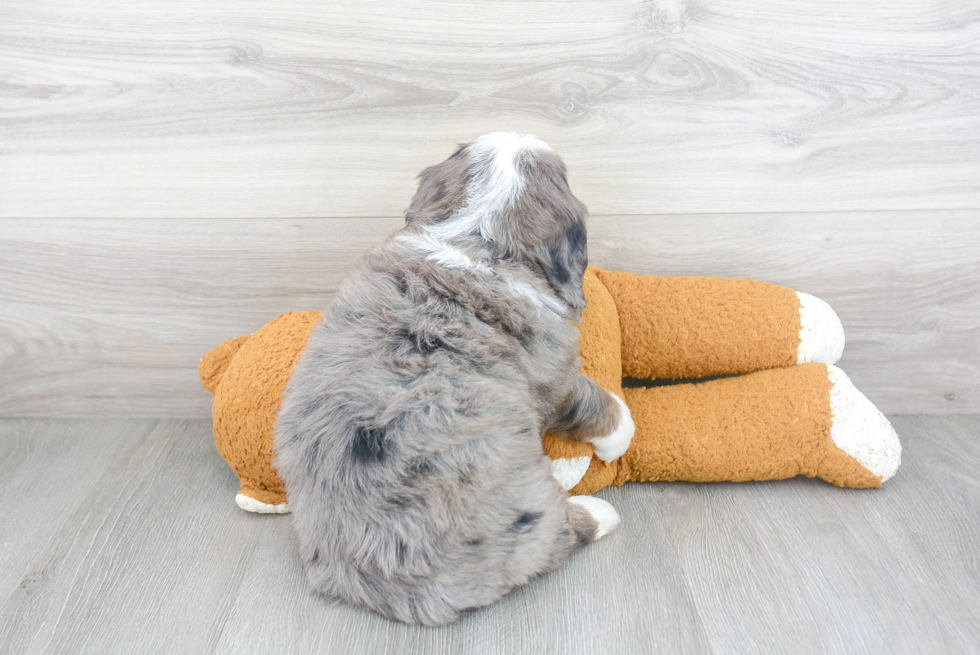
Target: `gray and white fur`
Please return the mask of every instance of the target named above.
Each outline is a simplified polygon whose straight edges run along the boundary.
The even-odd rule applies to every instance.
[[[324,596],[345,600],[406,623],[437,625],[453,621],[465,610],[490,604],[533,577],[557,568],[581,547],[617,526],[619,517],[609,504],[592,497],[567,497],[553,477],[540,440],[547,429],[596,444],[597,455],[608,460],[621,456],[633,435],[627,407],[579,372],[578,330],[573,324],[584,307],[583,276],[587,260],[585,206],[570,193],[562,160],[537,137],[494,132],[462,147],[444,162],[423,171],[403,228],[366,256],[343,284],[335,301],[313,333],[286,391],[277,427],[275,464],[286,486],[310,586]]]

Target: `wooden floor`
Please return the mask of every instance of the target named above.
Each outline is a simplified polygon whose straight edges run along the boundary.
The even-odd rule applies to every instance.
[[[980,647],[980,486],[980,417],[895,417],[894,423],[904,443],[903,468],[881,491],[842,490],[810,479],[751,484],[638,484],[602,492],[624,517],[621,529],[583,551],[562,569],[515,592],[501,602],[442,629],[410,628],[346,606],[328,605],[306,593],[288,516],[251,516],[233,505],[236,481],[213,447],[208,420],[60,420],[6,419],[0,425],[0,583],[0,653],[38,652],[507,653],[976,652]]]

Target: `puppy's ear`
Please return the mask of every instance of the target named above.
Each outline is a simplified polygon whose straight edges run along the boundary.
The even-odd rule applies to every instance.
[[[466,198],[467,172],[467,160],[463,155],[466,145],[459,147],[455,153],[442,163],[426,168],[419,174],[417,189],[405,214],[406,224],[416,223],[436,223],[446,219],[462,205]]]
[[[405,213],[406,225],[420,218],[420,214],[428,214],[434,200],[438,199],[440,195],[440,184],[438,179],[438,166],[430,166],[422,171],[418,177],[418,186],[410,204]]]
[[[584,220],[577,216],[567,216],[558,221],[564,228],[559,234],[534,247],[534,257],[557,295],[577,311],[583,310],[586,304],[583,286],[584,273],[587,266],[587,234]]]

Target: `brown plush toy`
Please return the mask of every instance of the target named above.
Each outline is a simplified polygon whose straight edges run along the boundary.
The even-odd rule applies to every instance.
[[[840,487],[877,488],[895,473],[900,463],[901,444],[889,422],[834,364],[842,353],[844,341],[841,323],[829,305],[812,296],[767,283],[727,278],[657,277],[589,268],[585,277],[586,308],[582,318],[580,345],[583,372],[627,401],[637,428],[631,446],[621,459],[607,463],[593,456],[593,446],[545,434],[543,451],[552,458],[552,471],[562,487],[574,494],[586,494],[630,481],[738,481],[783,479],[799,475],[819,477]],[[198,367],[203,387],[212,392],[216,446],[242,482],[236,501],[245,510],[267,513],[288,513],[286,491],[272,464],[275,423],[285,386],[320,315],[317,311],[283,314],[253,334],[232,339],[208,352]],[[731,375],[711,381],[623,389],[623,377],[663,380]]]

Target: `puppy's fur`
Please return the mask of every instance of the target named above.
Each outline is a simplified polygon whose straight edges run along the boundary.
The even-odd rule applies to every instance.
[[[406,226],[365,257],[342,287],[334,304],[312,336],[287,388],[277,428],[275,464],[286,485],[310,586],[326,596],[344,599],[403,622],[433,625],[451,622],[465,609],[487,605],[535,576],[556,568],[578,549],[614,528],[619,519],[609,505],[595,498],[567,498],[552,475],[540,441],[545,430],[558,430],[571,438],[594,441],[608,459],[622,454],[632,435],[627,409],[579,371],[577,320],[585,304],[582,279],[586,265],[586,209],[569,191],[563,163],[546,144],[533,137],[494,132],[462,147],[443,163],[425,170],[406,216]]]

